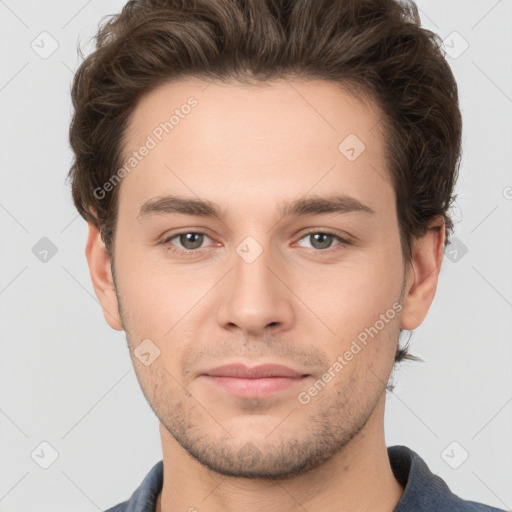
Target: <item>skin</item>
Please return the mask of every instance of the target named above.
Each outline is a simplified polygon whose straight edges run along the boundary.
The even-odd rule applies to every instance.
[[[262,86],[210,83],[188,80],[161,85],[142,98],[131,117],[127,137],[127,154],[139,147],[158,124],[193,95],[199,103],[121,182],[114,271],[96,226],[90,224],[86,251],[92,282],[110,327],[125,331],[136,374],[146,399],[159,419],[164,465],[164,484],[155,509],[167,512],[192,510],[205,511],[351,511],[356,510],[393,511],[404,491],[391,472],[384,436],[385,390],[393,365],[400,327],[412,331],[424,320],[435,294],[444,248],[444,220],[436,219],[423,237],[414,241],[412,261],[406,267],[402,258],[394,194],[383,148],[384,134],[377,109],[329,82],[275,80]],[[199,376],[202,371],[230,362],[283,364],[310,376],[298,385],[261,399],[236,397]],[[346,194],[371,207],[375,213],[353,212],[280,217],[278,209],[283,202],[313,195],[326,196],[335,192]],[[227,212],[224,220],[179,214],[157,214],[138,219],[139,208],[149,199],[170,193],[213,201]],[[305,405],[298,400],[298,393],[309,388],[348,349],[354,339],[400,300],[402,309]],[[355,161],[349,161],[337,148],[348,134],[355,134],[367,147]],[[148,337],[161,353],[148,367],[134,356],[134,349]],[[256,240],[263,252],[250,264],[235,251],[248,235]],[[332,232],[352,242],[344,246],[335,238],[322,240],[306,232]],[[168,238],[181,231],[208,234],[193,244],[184,237]],[[188,256],[172,252],[171,248],[196,250]]]

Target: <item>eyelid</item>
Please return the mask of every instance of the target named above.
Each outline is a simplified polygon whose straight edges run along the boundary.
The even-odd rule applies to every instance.
[[[347,243],[351,243],[351,237],[347,234],[342,234],[336,230],[333,230],[329,228],[310,228],[309,230],[302,234],[299,240],[303,238],[308,235],[317,233],[328,234],[340,239]]]

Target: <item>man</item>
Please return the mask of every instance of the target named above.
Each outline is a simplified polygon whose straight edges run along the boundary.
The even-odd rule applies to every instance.
[[[385,447],[384,416],[386,390],[394,364],[411,356],[399,343],[400,331],[416,329],[425,318],[434,297],[445,246],[452,230],[449,210],[460,157],[461,120],[456,84],[434,34],[420,27],[416,7],[389,0],[191,0],[131,1],[99,31],[96,51],[81,64],[71,90],[75,112],[69,136],[75,157],[70,174],[75,205],[90,225],[86,253],[94,288],[110,327],[125,331],[136,374],[148,403],[159,419],[163,456],[130,498],[109,511],[193,511],[456,511],[498,510],[456,497],[415,452],[405,446]]]

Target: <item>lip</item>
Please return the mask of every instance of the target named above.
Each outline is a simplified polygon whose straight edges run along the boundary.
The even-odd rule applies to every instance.
[[[310,376],[309,374],[303,374],[283,365],[267,364],[256,366],[251,368],[241,364],[229,364],[214,368],[203,373],[200,377],[204,377],[212,384],[235,396],[249,398],[261,398],[273,395],[302,383],[304,379]]]
[[[217,377],[227,377],[247,379],[256,379],[274,377],[278,377],[297,378],[305,375],[290,368],[283,365],[273,364],[265,364],[252,367],[248,367],[242,364],[228,364],[226,365],[220,366],[204,372],[205,375]]]

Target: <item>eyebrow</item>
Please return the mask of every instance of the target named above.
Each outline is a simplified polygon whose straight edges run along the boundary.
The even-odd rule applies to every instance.
[[[372,214],[376,212],[372,208],[355,198],[345,195],[332,195],[328,196],[309,196],[285,203],[279,208],[280,217],[328,214],[333,213],[340,214],[352,212],[359,212]],[[166,195],[153,198],[146,201],[140,208],[137,218],[139,220],[153,214],[181,214],[212,218],[225,219],[227,215],[227,210],[208,200],[196,199],[173,195]]]

